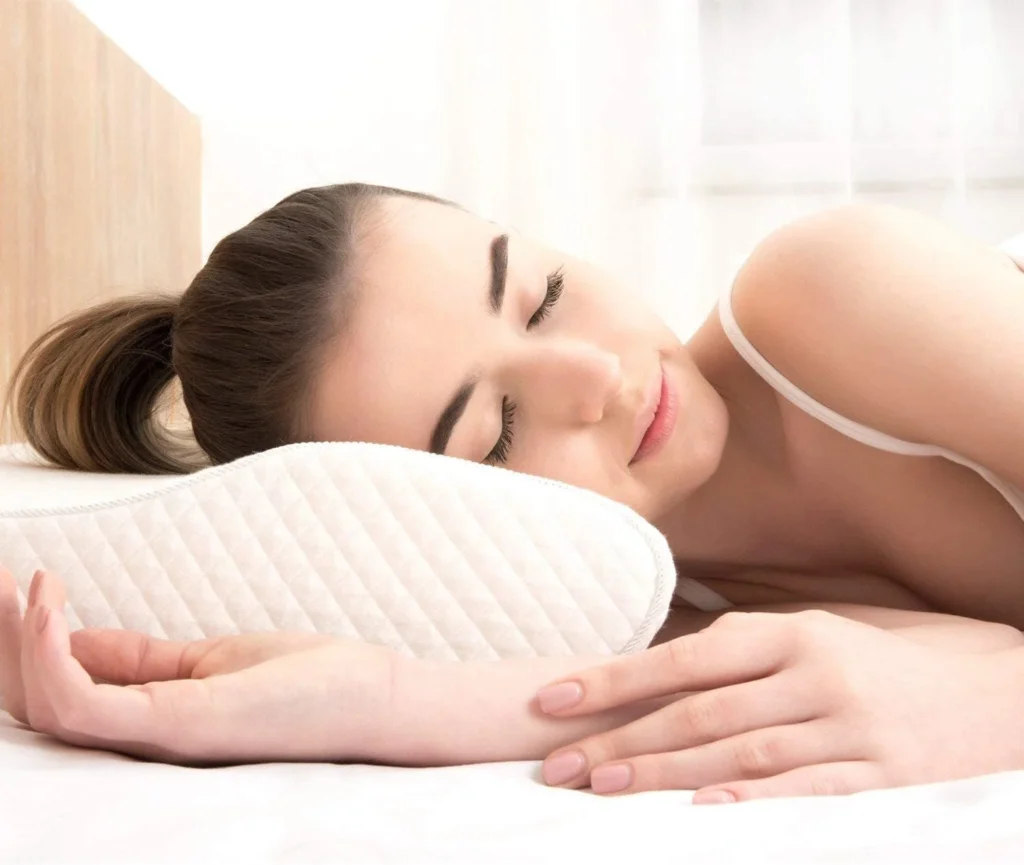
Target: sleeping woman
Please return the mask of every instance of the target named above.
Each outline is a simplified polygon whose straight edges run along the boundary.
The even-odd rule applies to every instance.
[[[115,300],[59,323],[32,346],[16,371],[14,410],[25,438],[53,464],[87,471],[181,473],[293,442],[360,440],[420,449],[568,482],[625,503],[665,533],[681,576],[681,596],[655,646],[629,658],[572,657],[477,663],[414,661],[377,646],[327,636],[271,632],[176,644],[125,631],[68,631],[60,576],[36,573],[23,616],[11,574],[0,572],[0,688],[15,718],[69,743],[190,765],[278,760],[359,761],[412,766],[543,758],[546,783],[616,794],[655,789],[694,789],[696,803],[849,792],[1024,768],[1024,447],[1024,274],[1004,253],[969,240],[916,213],[878,206],[846,206],[788,224],[762,240],[697,333],[684,344],[631,290],[599,269],[429,196],[357,183],[298,191],[220,242],[183,296]],[[189,445],[159,425],[156,400],[176,378],[192,425]]]

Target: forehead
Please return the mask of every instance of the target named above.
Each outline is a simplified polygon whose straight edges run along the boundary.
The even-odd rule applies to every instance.
[[[478,274],[481,266],[487,267],[488,245],[498,230],[492,223],[457,207],[401,197],[379,199],[365,218],[355,240],[354,276],[362,292],[376,292],[381,300],[410,301],[422,294],[421,284],[469,273]]]
[[[401,198],[380,200],[358,230],[350,276],[356,296],[347,320],[340,323],[339,337],[329,346],[314,393],[314,435],[320,440],[369,441],[425,449],[438,416],[472,367],[482,323],[486,322],[490,242],[499,231],[492,223],[454,207]]]

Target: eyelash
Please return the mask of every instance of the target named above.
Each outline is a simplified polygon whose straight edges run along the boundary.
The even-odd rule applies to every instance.
[[[510,398],[504,397],[502,403],[502,427],[499,439],[483,462],[494,464],[505,464],[512,446],[516,405]],[[564,287],[563,272],[561,266],[547,277],[547,290],[544,300],[527,324],[527,330],[534,328],[547,317],[560,298]]]
[[[562,293],[564,283],[563,270],[559,267],[547,277],[547,292],[541,305],[528,322],[527,329],[531,329],[535,327],[548,316],[551,310],[558,301]]]
[[[484,463],[497,464],[504,464],[507,460],[512,444],[513,428],[516,404],[505,396],[502,403],[502,429],[498,440],[491,452],[485,459]]]

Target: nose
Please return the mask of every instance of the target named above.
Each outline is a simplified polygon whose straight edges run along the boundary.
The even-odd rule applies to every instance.
[[[616,353],[578,339],[548,339],[525,348],[513,364],[515,401],[530,405],[531,413],[570,423],[596,423],[602,419],[608,406],[614,402],[623,385],[623,373],[620,358]]]

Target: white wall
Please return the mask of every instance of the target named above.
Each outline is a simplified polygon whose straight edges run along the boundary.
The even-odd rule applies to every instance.
[[[204,122],[204,249],[285,195],[305,186],[356,179],[428,189],[443,187],[439,125],[443,118],[441,36],[443,5],[379,0],[371,2],[237,2],[233,0],[77,0],[77,5]]]
[[[681,334],[697,326],[749,250],[774,227],[804,213],[853,199],[885,201],[923,210],[991,243],[1024,230],[1024,52],[1010,34],[1024,32],[1024,2],[998,0],[505,0],[75,0],[78,6],[200,118],[204,128],[204,249],[280,198],[303,186],[357,179],[433,192],[609,268],[650,301]]]
[[[358,179],[426,191],[453,199],[478,212],[609,267],[657,302],[668,319],[696,320],[708,305],[706,294],[682,291],[696,265],[693,230],[672,239],[669,250],[653,250],[650,237],[680,226],[677,220],[652,226],[662,207],[642,199],[657,183],[648,170],[657,158],[657,132],[649,123],[660,91],[653,62],[676,53],[677,44],[658,41],[660,0],[270,0],[74,0],[80,8],[202,120],[204,133],[204,250],[281,197],[304,186]],[[657,297],[666,278],[677,289]],[[666,255],[677,267],[665,270]]]

